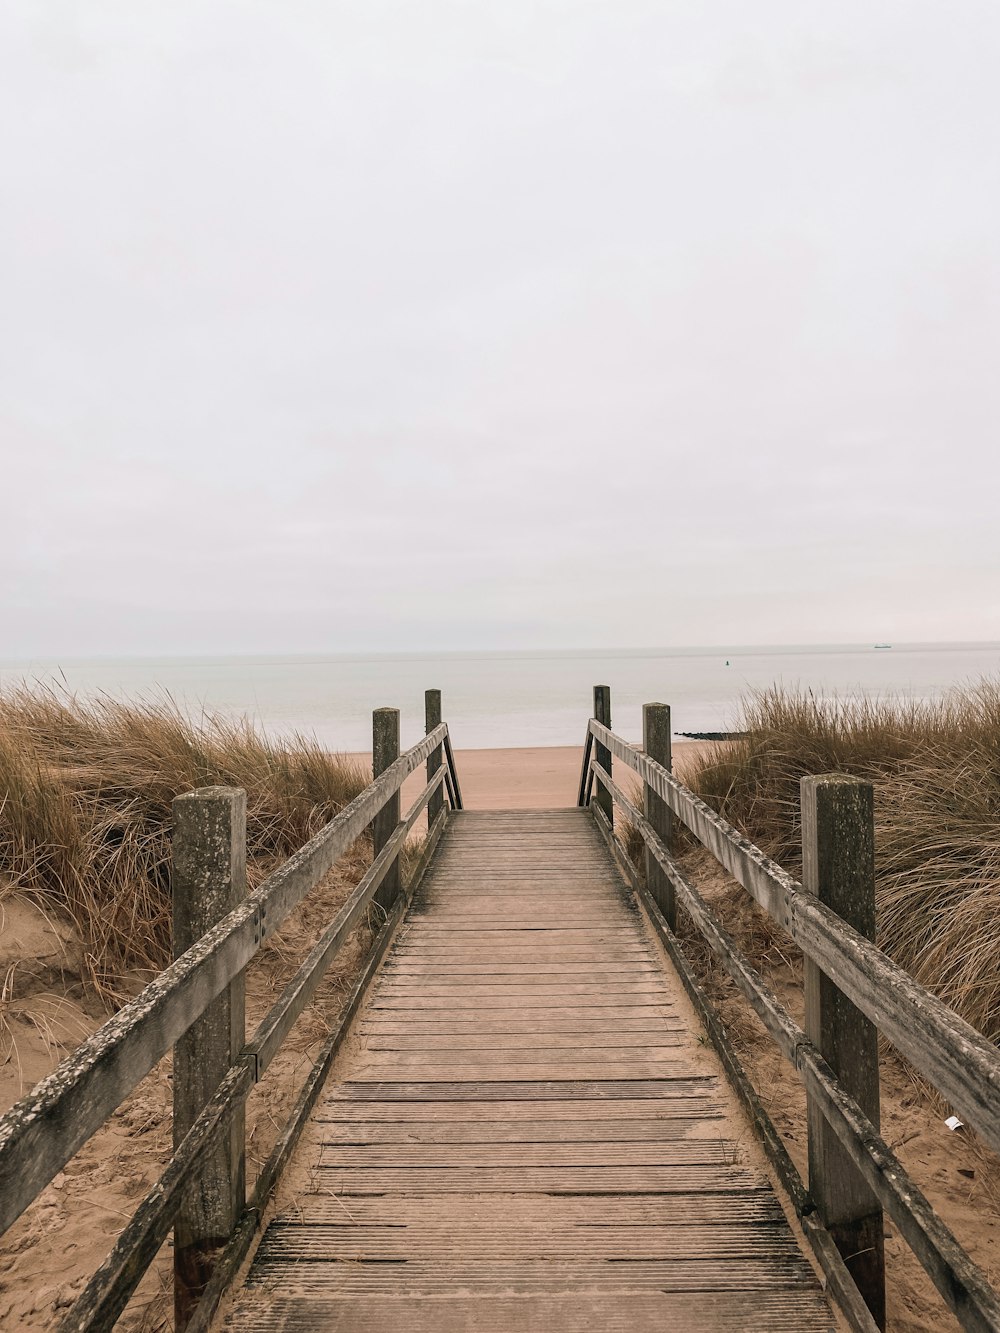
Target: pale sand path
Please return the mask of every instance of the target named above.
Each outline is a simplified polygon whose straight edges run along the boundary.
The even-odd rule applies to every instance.
[[[456,761],[465,807],[470,810],[567,808],[576,804],[582,759],[582,746],[456,750]],[[679,776],[684,777],[685,767],[698,754],[710,746],[711,742],[687,741],[674,743],[674,766]],[[403,809],[414,800],[425,782],[422,769],[408,780],[403,790]],[[621,764],[616,763],[626,790],[638,783],[638,778]],[[370,765],[371,754],[356,755]]]

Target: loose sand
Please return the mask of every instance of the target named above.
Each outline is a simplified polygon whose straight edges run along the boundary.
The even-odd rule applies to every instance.
[[[573,746],[506,749],[455,750],[455,760],[465,806],[471,810],[498,809],[560,808],[576,805],[581,772],[582,748]],[[674,743],[674,769],[683,778],[686,765],[712,742],[688,741]],[[403,790],[404,807],[418,796],[425,780],[423,766],[409,779]],[[627,791],[639,778],[618,761],[617,768]],[[355,756],[370,764],[369,753]]]

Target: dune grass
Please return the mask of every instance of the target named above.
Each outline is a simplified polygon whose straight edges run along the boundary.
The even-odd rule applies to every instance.
[[[747,734],[709,750],[688,776],[693,789],[792,873],[801,872],[799,781],[802,775],[844,771],[874,783],[879,943],[890,955],[991,1039],[1000,1039],[1000,680],[988,679],[931,703],[855,698],[821,700],[808,693],[773,688],[748,697],[739,726]]]
[[[124,703],[105,698],[87,701],[39,686],[0,693],[0,879],[29,894],[47,908],[71,916],[83,947],[82,980],[109,1001],[120,998],[128,975],[143,977],[162,968],[170,957],[169,844],[171,799],[187,790],[208,785],[239,786],[247,791],[248,876],[252,886],[314,833],[366,786],[371,777],[360,764],[325,752],[315,740],[299,736],[284,744],[264,738],[248,721],[207,718],[195,725],[170,703]]]

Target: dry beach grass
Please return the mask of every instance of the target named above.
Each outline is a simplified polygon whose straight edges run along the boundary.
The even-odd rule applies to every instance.
[[[874,783],[879,943],[892,957],[988,1037],[1000,1038],[1000,680],[986,680],[931,703],[855,698],[822,701],[812,695],[774,689],[752,696],[746,703],[741,738],[710,747],[691,768],[686,779],[698,793],[793,874],[800,870],[799,778],[809,773],[846,772]]]
[[[252,884],[310,837],[371,780],[360,763],[327,753],[315,742],[302,736],[285,745],[266,739],[247,722],[207,718],[197,726],[169,703],[122,703],[106,698],[85,702],[50,688],[22,689],[0,695],[0,881],[28,895],[44,909],[71,920],[82,949],[82,981],[110,1002],[163,967],[170,955],[169,838],[171,799],[185,791],[208,785],[240,786],[247,790],[248,875]]]
[[[217,784],[245,787],[248,798],[248,878],[254,884],[321,827],[371,779],[361,763],[328,754],[304,738],[281,745],[263,738],[248,724],[210,719],[195,726],[170,705],[85,702],[47,690],[25,690],[0,696],[0,1083],[0,1111],[26,1091],[170,958],[169,837],[172,797],[193,787]],[[0,1328],[49,1329],[108,1251],[133,1208],[160,1172],[170,1153],[170,1056],[160,1063],[0,1242]],[[248,1155],[252,1175],[267,1154],[367,948],[368,928],[362,924],[348,944],[248,1106]],[[259,1021],[371,861],[370,838],[361,838],[250,964],[247,980],[248,1026]],[[150,1333],[170,1324],[169,1250],[164,1249],[144,1281],[121,1326]]]

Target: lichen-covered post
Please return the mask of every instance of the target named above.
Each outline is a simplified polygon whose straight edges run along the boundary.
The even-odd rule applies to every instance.
[[[593,690],[594,702],[594,719],[611,730],[611,710],[610,687],[605,685],[596,685]],[[595,775],[594,799],[613,827],[614,821],[614,802],[611,794],[599,781]],[[612,755],[608,748],[595,739],[595,761],[610,774],[612,770]]]
[[[431,733],[442,722],[442,710],[441,691],[437,689],[425,690],[425,734]],[[443,789],[439,787],[429,800],[427,813],[428,829],[432,828],[437,817],[443,807],[444,797]],[[427,781],[430,781],[441,767],[442,759],[442,746],[438,745],[431,753],[426,762]]]
[[[661,703],[650,703],[643,706],[643,749],[646,755],[668,770],[672,769],[671,707]],[[676,907],[673,886],[647,846],[644,853],[646,883],[671,930],[676,930]],[[672,818],[670,808],[663,799],[648,783],[643,783],[643,814],[663,842],[669,844]]]
[[[182,795],[173,801],[172,877],[173,955],[179,957],[246,896],[246,793],[240,789],[210,786]],[[244,1112],[241,1104],[198,1177],[189,1188],[174,1224],[175,1325],[179,1331],[187,1325],[210,1277],[216,1252],[229,1241],[245,1203]],[[245,1042],[245,982],[241,972],[175,1044],[173,1062],[173,1142],[176,1149],[236,1059]]]
[[[865,937],[874,941],[876,921],[874,852],[873,788],[870,783],[840,773],[801,779],[803,885]],[[807,1107],[808,1129],[809,1187],[821,1220],[830,1232],[879,1329],[885,1327],[885,1285],[883,1223],[881,1207],[817,1105],[810,1102]],[[809,958],[804,959],[805,1030],[848,1092],[878,1129],[880,1113],[877,1029]]]
[[[373,775],[376,779],[400,756],[400,712],[397,708],[383,707],[373,711]],[[400,820],[400,794],[397,790],[373,821],[373,850],[376,857],[392,836]],[[398,856],[389,868],[381,886],[373,898],[386,912],[393,906],[400,891],[400,866]]]

